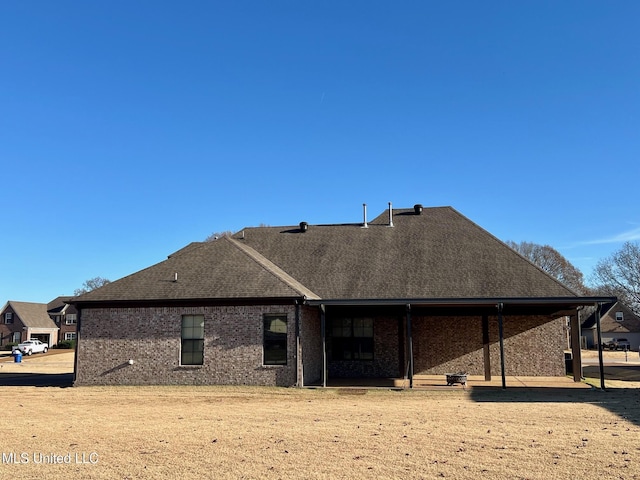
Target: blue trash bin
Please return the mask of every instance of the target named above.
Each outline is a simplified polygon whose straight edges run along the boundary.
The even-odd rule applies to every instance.
[[[21,363],[22,359],[22,352],[19,350],[14,350],[13,353],[14,359],[14,363]]]

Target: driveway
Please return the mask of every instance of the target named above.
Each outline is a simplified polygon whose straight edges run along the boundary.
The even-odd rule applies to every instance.
[[[23,356],[21,363],[16,363],[9,351],[0,357],[0,386],[71,386],[73,381],[74,352],[70,350],[57,350],[53,349],[45,354],[35,354],[31,356]]]

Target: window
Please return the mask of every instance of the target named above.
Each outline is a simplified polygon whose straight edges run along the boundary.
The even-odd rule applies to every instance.
[[[339,318],[332,321],[331,336],[332,358],[335,360],[373,360],[373,319],[369,318]]]
[[[20,343],[21,341],[21,333],[19,332],[13,332],[12,334],[12,338],[11,342],[14,343]]]
[[[622,311],[618,311],[617,313],[616,311],[616,316],[615,318],[617,322],[623,322],[624,320],[624,316]]]
[[[67,314],[65,317],[65,324],[68,325],[77,324],[77,314]]]
[[[204,343],[204,315],[185,315],[182,317],[181,338],[181,365],[203,365]]]
[[[4,323],[6,324],[10,324],[14,323],[13,320],[13,313],[11,312],[6,312],[4,318]]]
[[[265,315],[263,318],[263,337],[264,365],[287,365],[287,319],[286,315]]]
[[[76,339],[76,332],[66,332],[64,336],[64,340],[67,341],[77,340]]]

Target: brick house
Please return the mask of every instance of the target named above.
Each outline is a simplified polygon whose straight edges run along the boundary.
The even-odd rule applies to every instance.
[[[569,315],[573,331],[578,332],[577,307],[613,299],[579,296],[451,207],[396,209],[389,208],[369,223],[365,213],[361,223],[248,228],[210,242],[192,243],[159,263],[69,301],[78,309],[78,335],[75,384],[242,384],[291,386],[326,385],[339,378],[407,377],[411,385],[414,375],[465,371],[477,375],[518,375],[565,376],[563,325]],[[573,362],[580,362],[579,336],[572,335]]]
[[[30,339],[37,339],[48,344],[50,348],[58,343],[58,328],[48,315],[47,310],[47,304],[26,302],[8,301],[0,312],[0,347],[9,343],[18,343]]]
[[[638,351],[640,348],[640,316],[636,315],[631,309],[624,304],[619,302],[611,302],[603,305],[601,316],[601,337],[603,344],[616,338],[626,338],[630,343],[631,350]],[[594,312],[586,318],[582,324],[582,335],[585,341],[587,348],[596,348],[598,343],[597,337],[596,316]]]
[[[53,300],[47,304],[47,312],[50,317],[59,328],[59,333],[58,335],[59,341],[72,341],[76,340],[77,332],[77,310],[75,306],[65,302],[69,302],[72,298],[71,296],[60,296]]]

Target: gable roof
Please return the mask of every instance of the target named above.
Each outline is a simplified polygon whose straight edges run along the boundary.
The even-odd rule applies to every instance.
[[[58,328],[48,315],[47,310],[47,304],[26,302],[9,301],[5,307],[10,306],[23,324],[25,326],[31,328],[45,328],[56,329]]]
[[[601,313],[601,331],[605,333],[618,333],[620,334],[640,332],[640,317],[634,313],[631,309],[622,303],[618,301],[603,305]],[[589,329],[596,328],[596,315],[594,311],[582,324],[582,329]],[[615,316],[617,311],[622,311],[624,316],[624,321],[620,322],[616,321]]]
[[[78,297],[78,302],[107,301],[212,299],[268,298],[359,299],[421,298],[578,297],[575,293],[451,207],[422,208],[420,215],[413,209],[393,209],[393,226],[389,226],[387,210],[363,228],[363,224],[311,225],[304,231],[299,227],[263,227],[247,228],[229,238],[224,237],[211,242],[193,243],[173,254],[165,261]]]

